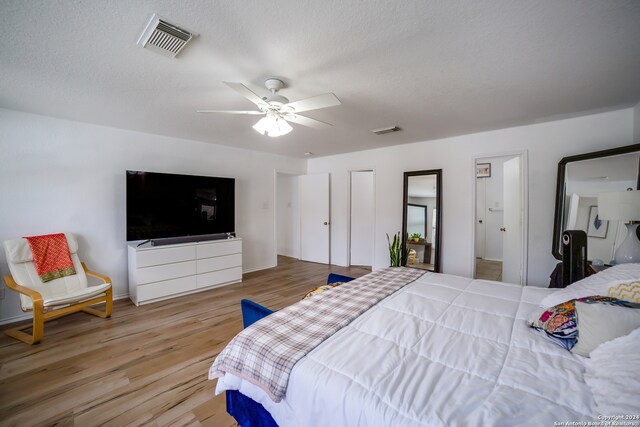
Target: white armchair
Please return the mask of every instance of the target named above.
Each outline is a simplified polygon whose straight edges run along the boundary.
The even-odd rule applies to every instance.
[[[4,279],[7,287],[19,293],[22,311],[33,311],[33,323],[5,330],[5,334],[29,344],[38,343],[43,337],[45,321],[76,312],[81,311],[104,318],[110,317],[112,310],[112,285],[109,277],[90,271],[86,267],[79,259],[77,254],[78,246],[76,239],[71,233],[65,233],[72,260],[77,274],[59,278],[43,283],[36,271],[30,247],[26,239],[22,238],[4,241],[4,248],[11,275],[5,275]],[[100,279],[104,283],[94,286],[89,286],[87,275]],[[98,310],[89,306],[105,302],[105,311]],[[26,328],[32,328],[32,334],[24,332]]]

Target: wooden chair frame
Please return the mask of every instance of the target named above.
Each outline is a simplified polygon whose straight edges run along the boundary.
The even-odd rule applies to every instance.
[[[113,306],[112,291],[111,287],[106,290],[104,296],[99,296],[82,302],[69,304],[68,306],[58,309],[45,308],[43,305],[43,298],[40,293],[17,283],[15,281],[11,275],[5,275],[4,280],[8,288],[31,298],[33,306],[33,323],[7,329],[3,332],[7,335],[31,345],[40,342],[44,333],[44,322],[76,312],[81,311],[103,318],[111,317]],[[110,277],[88,270],[84,262],[81,262],[82,266],[86,274],[99,279],[106,283],[112,283]],[[103,311],[90,307],[91,305],[105,302],[105,310]],[[32,328],[32,334],[24,333],[22,330]]]

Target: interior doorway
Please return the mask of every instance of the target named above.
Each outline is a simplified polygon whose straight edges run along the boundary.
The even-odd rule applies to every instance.
[[[309,175],[297,172],[281,171],[275,170],[274,175],[274,237],[273,267],[278,265],[279,255],[300,260],[326,264],[330,264],[330,211],[329,174],[313,174]]]
[[[298,259],[300,258],[300,215],[299,192],[299,175],[295,173],[276,171],[275,176],[275,256],[274,265],[278,266],[278,255]]]
[[[374,174],[373,170],[350,171],[350,200],[349,243],[349,265],[371,267],[373,264],[373,257],[375,220],[374,181]]]
[[[474,163],[475,173],[475,202],[476,206],[475,237],[474,278],[521,284],[526,284],[526,211],[527,191],[526,158],[524,153],[476,158]]]

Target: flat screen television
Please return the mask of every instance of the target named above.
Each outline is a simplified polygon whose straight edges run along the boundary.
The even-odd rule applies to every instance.
[[[227,178],[135,171],[126,171],[126,215],[127,241],[158,239],[185,236],[195,236],[222,233],[231,233],[235,231],[235,179]]]

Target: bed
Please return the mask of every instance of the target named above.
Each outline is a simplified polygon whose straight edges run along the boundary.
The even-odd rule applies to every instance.
[[[221,354],[210,371],[210,378],[218,378],[216,393],[235,390],[263,406],[280,427],[295,426],[432,426],[551,425],[555,422],[599,420],[592,386],[584,378],[590,359],[576,355],[555,344],[530,328],[529,323],[541,311],[540,304],[554,292],[571,292],[569,288],[561,291],[464,278],[445,274],[421,272],[363,311],[302,356],[293,364],[286,380],[286,391],[280,395],[239,369],[227,369],[220,365]],[[314,307],[310,304],[329,305],[349,297],[350,287],[365,289],[383,275],[386,281],[392,275],[414,269],[397,268],[375,272],[324,293],[314,302],[300,302],[258,322],[240,334],[250,335],[273,315],[280,316],[266,331]],[[640,265],[622,278],[640,276]],[[633,391],[630,402],[640,402],[640,395]],[[587,286],[581,293],[596,292]]]

